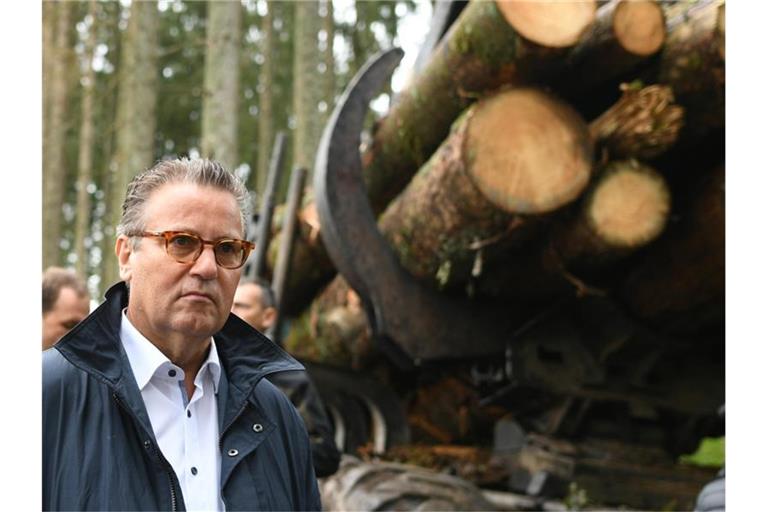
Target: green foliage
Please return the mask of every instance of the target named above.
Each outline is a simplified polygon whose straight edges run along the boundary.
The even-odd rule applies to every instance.
[[[725,436],[717,438],[711,438],[707,437],[703,438],[698,448],[693,454],[683,455],[679,459],[681,463],[707,467],[722,467],[725,463]]]
[[[568,510],[584,510],[589,502],[588,496],[586,490],[582,488],[575,482],[570,482],[568,489],[568,493],[564,499],[564,502]]]

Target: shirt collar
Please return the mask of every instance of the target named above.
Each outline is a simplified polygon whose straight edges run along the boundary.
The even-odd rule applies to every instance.
[[[168,358],[152,343],[136,329],[127,317],[126,310],[123,308],[120,326],[120,337],[126,352],[132,370],[140,391],[148,384],[159,367],[165,364],[172,364]],[[221,372],[221,367],[215,342],[212,338],[206,359],[201,366],[200,370],[195,378],[196,384],[200,379],[205,377],[207,369],[213,382],[214,388],[214,393],[218,393],[218,389]]]

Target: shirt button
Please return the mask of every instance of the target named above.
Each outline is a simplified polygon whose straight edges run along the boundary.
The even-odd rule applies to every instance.
[[[240,452],[236,449],[230,449],[227,454],[229,455],[227,456],[233,457],[237,456],[239,453]]]
[[[191,418],[191,411],[187,410],[187,417],[190,418]]]
[[[257,423],[252,426],[254,432],[260,432],[263,430],[263,426],[261,424]]]
[[[196,467],[192,467],[191,470],[192,475],[197,475],[198,471]]]
[[[171,377],[175,377],[176,375],[176,370],[172,369],[168,371],[168,376]]]

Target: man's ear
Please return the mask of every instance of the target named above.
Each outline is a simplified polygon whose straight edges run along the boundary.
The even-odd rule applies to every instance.
[[[115,250],[115,254],[116,254],[119,266],[119,274],[121,279],[127,283],[129,283],[131,278],[131,265],[130,256],[133,251],[131,241],[125,235],[121,235],[116,239]]]
[[[265,330],[271,327],[274,323],[276,319],[277,313],[277,309],[273,307],[269,307],[264,309],[262,313],[262,324]]]

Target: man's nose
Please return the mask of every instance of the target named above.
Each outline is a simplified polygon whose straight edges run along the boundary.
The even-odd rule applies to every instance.
[[[216,262],[214,250],[213,246],[205,244],[201,253],[197,260],[194,263],[190,271],[195,275],[197,275],[204,279],[212,279],[217,276],[218,266]]]

